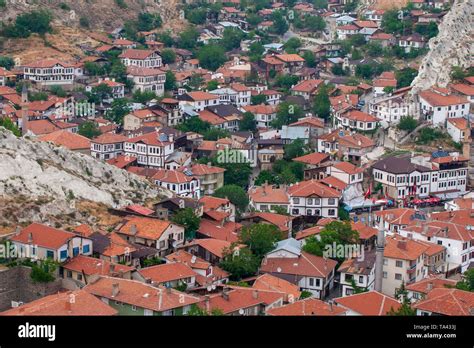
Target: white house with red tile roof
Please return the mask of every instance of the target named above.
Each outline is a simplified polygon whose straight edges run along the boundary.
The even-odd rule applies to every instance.
[[[363,174],[364,170],[361,168],[356,166],[349,162],[337,162],[328,168],[328,174],[340,180],[348,185],[358,184],[363,182]]]
[[[337,38],[343,40],[344,40],[349,37],[358,33],[360,29],[359,27],[353,24],[347,24],[345,25],[339,26],[336,28]]]
[[[162,61],[161,57],[157,52],[153,50],[137,49],[127,49],[120,54],[119,57],[122,63],[126,66],[135,66],[145,68],[158,68],[162,66]]]
[[[159,169],[151,178],[156,185],[161,186],[173,192],[177,195],[181,197],[200,199],[200,180],[194,176],[190,173],[173,170]]]
[[[101,85],[105,85],[109,87],[111,89],[111,93],[109,96],[108,100],[112,100],[118,98],[124,98],[125,92],[125,85],[122,83],[115,81],[115,79],[111,79],[107,78],[104,79],[100,78],[97,82],[90,84],[86,86],[86,90],[87,92],[91,92],[95,86],[96,87],[97,87]]]
[[[74,233],[61,230],[37,223],[33,223],[28,226],[10,238],[11,242],[15,245],[17,252],[25,257],[42,260],[47,259],[52,259],[61,262],[73,257],[81,254],[86,255],[92,255],[93,249],[93,243],[90,239]]]
[[[23,68],[24,79],[32,81],[42,87],[57,85],[68,86],[73,85],[76,74],[74,65],[72,64],[62,62],[56,59],[45,59],[24,65]]]
[[[0,67],[0,86],[5,86],[7,81],[10,79],[15,77],[16,75],[2,67]]]
[[[424,117],[434,125],[444,125],[448,118],[458,118],[467,117],[469,110],[470,104],[468,99],[462,96],[449,94],[449,91],[437,88],[432,88],[430,89],[421,91],[419,94],[420,108]]]
[[[407,293],[407,297],[413,302],[425,299],[426,295],[434,289],[439,288],[455,287],[458,280],[452,279],[447,279],[440,275],[432,275],[425,278],[420,281],[410,284],[406,286]]]
[[[124,153],[124,143],[127,139],[125,136],[117,134],[105,133],[95,138],[91,139],[91,153],[92,157],[97,158],[103,160],[108,160],[116,157]]]
[[[154,68],[150,68],[133,66],[127,66],[127,79],[133,81],[133,92],[138,91],[144,92],[147,91],[154,92],[158,96],[162,96],[164,93],[164,85],[166,81],[166,73],[162,70]]]
[[[301,243],[293,239],[288,239],[283,241],[278,242],[276,248],[265,256],[261,264],[260,273],[268,273],[274,276],[288,281],[300,287],[300,290],[305,290],[310,292],[317,298],[322,299],[327,296],[329,292],[333,287],[333,283],[337,262],[332,260],[310,254],[301,250]]]
[[[250,188],[248,193],[250,202],[249,205],[255,209],[259,211],[264,211],[275,212],[273,207],[277,206],[281,207],[288,211],[289,207],[289,199],[288,190],[286,186],[275,187],[266,183],[261,186],[255,186]]]
[[[469,130],[467,118],[448,118],[447,121],[446,126],[446,130],[447,132],[455,142],[461,143],[465,140]]]
[[[220,101],[218,96],[207,92],[199,91],[192,91],[194,92],[189,92],[178,97],[180,107],[181,106],[186,106],[191,107],[194,111],[198,112],[203,110],[209,106],[219,105]]]
[[[333,305],[333,302],[329,303],[313,298],[307,298],[302,300],[298,301],[276,308],[267,311],[267,315],[276,316],[338,316],[345,315],[349,310]]]
[[[168,262],[163,264],[142,268],[138,272],[146,281],[150,280],[152,285],[158,286],[162,286],[175,288],[179,285],[184,284],[189,288],[192,288],[196,286],[196,272],[187,264],[179,262]]]
[[[132,138],[127,139],[124,143],[124,149],[125,155],[131,156],[137,158],[137,163],[142,166],[160,168],[164,168],[166,159],[174,152],[174,138],[172,134],[168,135],[156,131]]]
[[[377,117],[361,111],[353,109],[342,113],[337,113],[335,119],[336,126],[341,128],[359,131],[373,131],[377,127],[379,120]]]
[[[301,96],[306,100],[311,99],[309,98],[315,95],[319,86],[324,82],[323,80],[315,79],[311,79],[309,80],[304,80],[300,82],[291,88],[292,95]]]
[[[341,193],[312,179],[309,180],[290,185],[288,192],[290,199],[289,213],[294,216],[308,216],[331,217],[336,217],[337,215],[339,200],[341,196]]]
[[[246,86],[239,83],[234,83],[227,87],[216,89],[208,92],[219,97],[220,104],[231,104],[236,106],[240,108],[247,105],[250,105],[251,99],[251,92],[250,88],[246,87]]]
[[[273,105],[268,105],[263,104],[259,105],[249,105],[242,108],[246,112],[251,112],[255,116],[255,120],[258,128],[269,128],[271,123],[276,117],[277,112],[277,108]]]
[[[449,87],[453,93],[466,97],[473,106],[474,102],[474,86],[472,85],[459,83],[457,84],[450,84]]]

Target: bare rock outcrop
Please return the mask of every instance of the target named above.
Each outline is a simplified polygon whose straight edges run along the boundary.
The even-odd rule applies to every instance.
[[[76,205],[83,201],[93,202],[107,207],[120,207],[134,203],[144,204],[146,202],[159,200],[165,197],[171,197],[171,192],[158,187],[136,175],[99,161],[89,156],[71,151],[65,148],[27,138],[18,138],[0,126],[0,199],[10,199],[24,200],[25,207],[36,202],[37,217],[49,215],[74,214],[76,210]]]
[[[460,66],[466,68],[472,65],[474,54],[474,0],[455,0],[450,10],[445,16],[439,27],[439,34],[429,41],[429,52],[423,59],[417,76],[412,83],[412,94],[436,84],[444,88],[450,81],[450,74],[452,66]]]

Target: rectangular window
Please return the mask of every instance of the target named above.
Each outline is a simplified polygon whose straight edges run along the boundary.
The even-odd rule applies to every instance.
[[[396,263],[396,267],[400,267],[399,268],[403,267],[403,261],[397,260]]]

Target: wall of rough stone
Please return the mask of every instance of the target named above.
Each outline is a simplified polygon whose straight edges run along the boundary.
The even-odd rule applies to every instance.
[[[21,301],[26,303],[57,292],[62,288],[60,279],[47,283],[34,283],[30,276],[31,268],[22,266],[18,266],[0,271],[0,312],[11,308],[11,301]]]

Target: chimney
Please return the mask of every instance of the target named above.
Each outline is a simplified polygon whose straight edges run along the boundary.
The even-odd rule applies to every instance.
[[[398,248],[404,250],[408,249],[407,248],[407,242],[404,240],[399,240],[397,243]]]
[[[69,313],[71,313],[72,309],[71,306],[71,302],[68,300],[66,300],[65,305],[65,310]]]
[[[113,264],[111,263],[109,267],[109,273],[112,274],[115,272],[115,264]]]
[[[171,294],[171,287],[166,287],[166,292],[168,295]]]
[[[160,289],[159,288],[158,295],[158,308],[161,309],[162,305],[162,291],[164,290]]]
[[[145,278],[145,283],[147,284],[151,284],[152,282],[151,278]]]
[[[210,297],[209,295],[205,295],[205,300],[204,298],[206,312],[210,312]]]
[[[225,287],[222,292],[222,296],[224,300],[228,301],[229,299],[229,288],[227,287]]]
[[[258,299],[259,295],[259,294],[258,290],[254,289],[256,290],[253,290],[252,295],[254,299]]]
[[[112,297],[116,297],[119,293],[120,292],[119,287],[119,283],[113,283],[112,286]]]
[[[329,309],[332,313],[333,309],[333,304],[331,300],[329,303]]]
[[[32,233],[29,233],[28,236],[28,243],[32,243],[33,241],[33,237]]]
[[[433,289],[433,283],[431,280],[427,285],[427,290],[430,291]]]
[[[134,224],[133,223],[130,227],[130,232],[132,235],[136,235],[137,231],[137,226]]]
[[[384,247],[385,243],[384,231],[383,226],[383,221],[384,220],[380,219],[380,224],[378,230],[376,245],[376,251],[375,274],[375,290],[379,292],[383,291],[382,290],[383,272]]]

